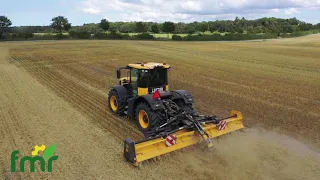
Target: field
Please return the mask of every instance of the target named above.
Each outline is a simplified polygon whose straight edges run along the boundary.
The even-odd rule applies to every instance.
[[[117,179],[304,179],[319,179],[320,171],[320,35],[313,35],[308,37],[250,42],[185,42],[121,41],[49,41],[0,43],[0,153],[0,170],[4,179]],[[246,128],[245,132],[236,132],[216,140],[214,152],[204,152],[195,146],[145,163],[142,167],[136,168],[127,163],[122,156],[124,138],[130,137],[136,140],[141,139],[142,135],[130,119],[113,116],[106,107],[107,93],[111,86],[117,84],[115,69],[129,63],[143,61],[167,62],[173,67],[169,74],[170,89],[186,89],[194,96],[196,109],[201,112],[225,116],[233,109],[241,111],[244,115]],[[56,153],[60,157],[54,164],[53,173],[34,172],[10,173],[10,155],[13,150],[19,149],[21,156],[30,155],[34,145],[48,145],[57,143]]]
[[[156,33],[155,34],[153,33],[150,34],[154,35],[155,38],[168,38],[168,36],[171,40],[173,34],[170,34]],[[42,35],[40,36],[47,35],[57,35],[57,33],[32,33],[35,35]],[[121,33],[124,34],[129,34],[131,36],[140,34],[142,33]],[[182,37],[189,35],[187,34],[176,34]],[[69,35],[69,33],[63,33],[63,35]]]
[[[156,38],[167,38],[171,39],[173,34],[157,33],[150,33]],[[219,34],[217,31],[212,33],[208,31],[207,31],[202,34],[208,35]],[[188,34],[175,34],[182,37],[188,36]],[[141,34],[139,33],[129,33],[130,36]],[[226,34],[224,33],[219,33],[222,35]],[[192,35],[199,35],[196,33],[194,34]],[[123,34],[125,34],[124,32]]]
[[[167,38],[171,39],[173,34],[169,34],[155,33],[149,33],[151,34],[156,38]],[[137,35],[142,33],[128,33],[131,37],[132,36]],[[175,34],[180,36],[183,37],[188,36],[188,34]],[[126,33],[122,33],[125,34],[126,34]]]
[[[156,38],[167,38],[171,39],[173,34],[157,33],[149,33],[151,34]],[[49,35],[57,35],[57,33],[34,33],[34,35],[40,35],[38,36]],[[205,32],[202,34],[209,35],[215,34],[220,32],[213,32],[213,33],[206,31],[208,32]],[[128,34],[131,36],[137,35],[142,33],[121,33],[124,34]],[[175,34],[178,35],[182,37],[188,36],[188,34]],[[63,35],[67,35],[70,33],[63,33]],[[221,33],[219,34],[223,35],[226,33]],[[194,34],[192,35],[196,35],[198,34]]]

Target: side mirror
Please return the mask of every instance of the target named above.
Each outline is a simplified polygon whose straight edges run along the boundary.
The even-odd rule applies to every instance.
[[[120,69],[118,69],[117,72],[117,79],[120,79],[121,75]]]

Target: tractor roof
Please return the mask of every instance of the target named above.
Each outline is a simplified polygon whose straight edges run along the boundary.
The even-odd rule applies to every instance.
[[[167,69],[168,68],[170,68],[170,65],[165,63],[157,63],[153,62],[150,62],[146,63],[140,63],[128,64],[128,67],[139,69],[155,69],[153,68],[158,67],[160,66]]]

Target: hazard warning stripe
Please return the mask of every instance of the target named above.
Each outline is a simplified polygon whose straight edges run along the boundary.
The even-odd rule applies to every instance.
[[[225,129],[227,123],[226,120],[221,120],[218,125],[218,130],[220,131]]]
[[[166,137],[166,142],[165,142],[167,147],[171,146],[177,143],[176,142],[177,137],[174,135],[170,135]]]

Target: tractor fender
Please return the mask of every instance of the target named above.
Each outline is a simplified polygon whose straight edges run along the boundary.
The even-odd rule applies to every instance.
[[[134,98],[132,98],[128,100],[128,109],[127,113],[129,117],[133,117],[134,118],[135,109],[138,104],[140,103],[144,103],[148,104],[151,108],[153,110],[159,110],[164,109],[164,107],[161,100],[153,99],[152,94],[148,94]]]
[[[185,90],[175,90],[170,92],[174,93],[173,94],[173,99],[172,97],[173,101],[175,99],[181,99],[179,98],[183,99],[186,104],[193,104],[194,102],[193,96],[187,91]]]
[[[118,94],[120,98],[120,101],[124,102],[126,105],[126,102],[127,98],[126,100],[128,93],[128,91],[124,86],[120,85],[116,85],[112,87]]]

